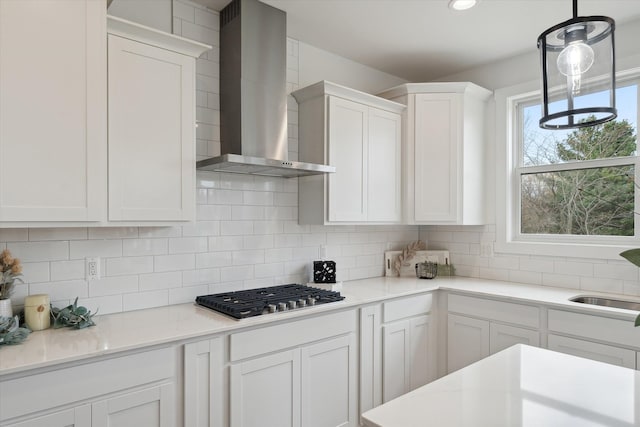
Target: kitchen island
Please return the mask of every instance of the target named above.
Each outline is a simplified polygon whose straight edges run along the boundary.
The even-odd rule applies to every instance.
[[[633,370],[530,346],[518,344],[475,363],[364,413],[362,418],[366,427],[486,426],[621,426],[640,426],[640,372]]]

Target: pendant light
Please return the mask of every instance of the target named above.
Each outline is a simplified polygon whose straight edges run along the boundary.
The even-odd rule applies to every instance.
[[[548,29],[538,37],[537,43],[540,54],[542,70],[542,117],[539,123],[541,128],[550,129],[570,129],[597,125],[617,118],[615,103],[615,59],[614,36],[615,23],[613,19],[603,16],[578,17],[577,0],[573,0],[573,18]],[[595,92],[605,96],[588,95]]]

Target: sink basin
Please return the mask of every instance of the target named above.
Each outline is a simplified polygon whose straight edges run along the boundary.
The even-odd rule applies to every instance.
[[[571,301],[579,303],[609,307],[625,309],[630,310],[640,311],[640,302],[596,296],[577,296],[569,299]]]

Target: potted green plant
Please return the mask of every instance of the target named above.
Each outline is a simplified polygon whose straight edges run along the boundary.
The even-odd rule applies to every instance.
[[[0,316],[11,317],[13,314],[11,302],[10,298],[13,292],[16,281],[21,282],[20,276],[22,276],[22,266],[19,259],[13,257],[7,248],[0,253]]]

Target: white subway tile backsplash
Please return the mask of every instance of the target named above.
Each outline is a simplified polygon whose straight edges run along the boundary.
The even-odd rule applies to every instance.
[[[248,250],[253,249],[266,249],[274,247],[274,235],[255,235],[253,236],[243,236],[243,248]]]
[[[233,262],[232,252],[228,251],[221,252],[212,252],[206,253],[196,254],[196,263],[195,267],[198,269],[208,269],[216,267],[220,267],[231,266]]]
[[[70,281],[35,283],[29,284],[29,294],[49,294],[51,301],[66,300],[73,300],[77,297],[88,297],[88,285],[86,281],[82,280],[70,280]]]
[[[219,237],[210,237],[208,243],[210,252],[221,251],[240,250],[244,248],[244,241],[242,236],[221,236]]]
[[[164,306],[169,305],[169,294],[168,290],[161,290],[157,291],[152,291],[128,294],[123,294],[123,310],[127,311]]]
[[[185,20],[182,23],[182,37],[188,38],[194,40],[207,44],[211,44],[214,40],[218,40],[218,32],[209,28],[199,25],[194,24]]]
[[[14,257],[19,259],[23,262],[31,262],[52,261],[65,260],[69,259],[69,241],[49,241],[47,242],[8,242],[7,247],[11,252]]]
[[[153,239],[132,239],[123,241],[123,256],[133,256],[156,255],[168,254],[168,239],[164,238],[155,238]]]
[[[170,272],[142,274],[139,277],[139,291],[149,291],[154,290],[176,288],[182,286],[182,272],[178,271],[174,271]]]
[[[226,220],[232,220],[232,206],[222,205],[196,205],[196,217],[197,221]]]
[[[207,192],[207,204],[232,205],[239,205],[243,204],[243,191],[224,189],[208,189]]]
[[[123,240],[86,240],[84,241],[73,241],[69,242],[69,259],[80,259],[88,257],[118,257],[122,256]]]
[[[204,284],[211,284],[220,282],[220,272],[219,268],[200,268],[193,270],[187,270],[182,272],[182,280],[183,286],[190,286]],[[196,259],[196,266],[198,264]]]
[[[184,237],[180,238],[169,238],[169,254],[189,253],[193,253],[206,252],[208,248],[208,242],[206,237]]]
[[[140,257],[131,257],[109,258],[105,260],[106,262],[106,276],[113,276],[132,275],[152,272],[154,268],[153,256],[142,256]]]
[[[232,252],[232,257],[233,265],[248,265],[261,264],[265,263],[265,250],[244,250],[242,251],[236,251]]]
[[[55,261],[50,263],[50,272],[52,281],[58,281],[78,279],[85,279],[85,260],[73,260],[71,261]]]
[[[220,221],[220,236],[236,236],[249,235],[253,234],[254,230],[253,225],[254,225],[253,221],[243,221],[238,220],[234,221]]]
[[[191,269],[195,268],[195,254],[175,254],[173,255],[166,255],[154,256],[154,272],[175,271]]]
[[[92,312],[101,315],[122,312],[123,310],[123,295],[108,295],[108,296],[81,298],[78,299],[78,305],[84,306]]]
[[[198,286],[193,286],[178,288],[173,288],[169,289],[168,302],[170,304],[176,304],[191,303],[195,301],[196,297],[200,295],[204,295],[208,294],[208,285],[200,285]]]
[[[607,292],[621,294],[624,292],[624,281],[620,279],[611,279],[587,277],[580,277],[580,290],[590,291]]]
[[[116,277],[108,277],[90,281],[88,285],[89,293],[90,298],[111,295],[117,295],[135,292],[139,292],[139,280],[138,276],[118,276]]]
[[[84,277],[64,277],[59,279],[50,277],[50,262],[32,262],[26,263],[26,262],[21,265],[23,265],[23,275],[22,279],[25,283],[46,282],[50,280],[56,280],[79,279]]]
[[[254,265],[243,265],[245,266],[240,266],[224,267],[220,269],[221,275],[221,281],[226,282],[251,280],[254,276]]]

